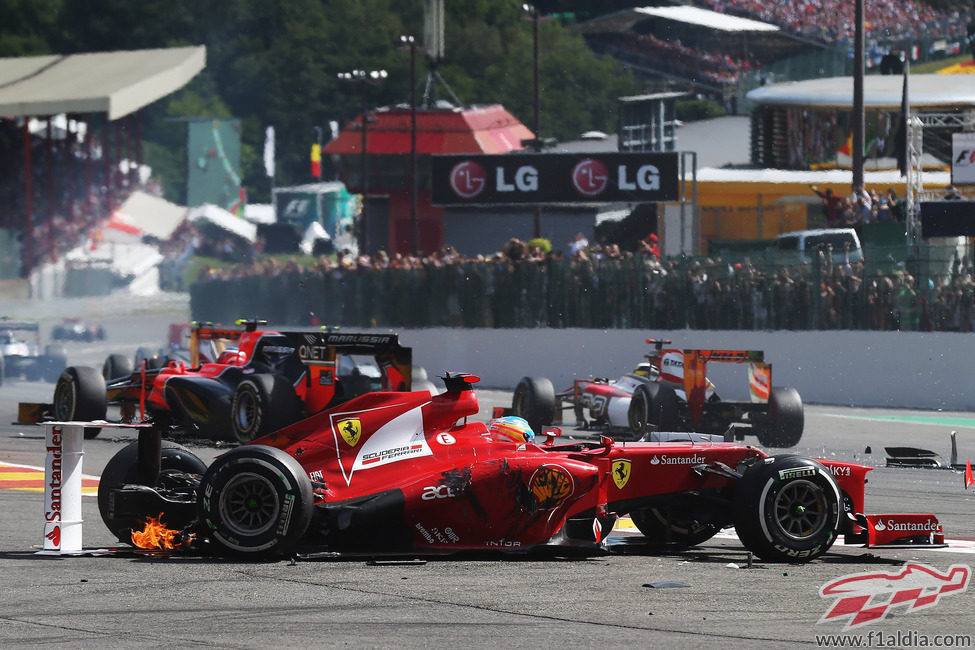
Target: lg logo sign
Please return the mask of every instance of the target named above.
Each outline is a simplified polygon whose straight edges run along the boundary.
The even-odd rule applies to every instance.
[[[455,165],[450,174],[450,186],[458,196],[469,199],[478,196],[487,187],[488,179],[486,172],[477,162],[466,161]],[[522,166],[517,168],[511,181],[506,179],[506,172],[504,167],[495,167],[494,182],[494,192],[530,192],[538,190],[538,170],[531,166]]]
[[[487,179],[484,169],[477,162],[465,161],[458,164],[451,170],[450,177],[450,185],[454,192],[460,197],[469,199],[475,197],[481,193],[486,185]]]
[[[471,204],[541,204],[550,203],[636,201],[674,201],[679,199],[678,182],[678,154],[674,152],[618,153],[597,154],[581,157],[576,154],[519,154],[433,157],[433,201],[434,205]]]

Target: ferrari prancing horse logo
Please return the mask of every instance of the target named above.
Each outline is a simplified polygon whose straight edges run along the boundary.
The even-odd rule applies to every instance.
[[[613,462],[612,467],[612,475],[615,485],[620,489],[624,488],[630,478],[631,472],[631,461],[627,459],[621,459]]]
[[[339,421],[336,425],[342,437],[349,446],[355,447],[361,437],[362,429],[361,421],[357,418],[349,418]]]

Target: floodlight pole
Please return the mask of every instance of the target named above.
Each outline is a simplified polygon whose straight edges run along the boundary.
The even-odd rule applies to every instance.
[[[865,123],[864,88],[864,0],[855,0],[855,31],[854,48],[853,93],[852,136],[852,189],[864,188],[864,143]]]
[[[533,99],[534,105],[533,128],[535,139],[535,152],[541,152],[542,146],[540,131],[540,60],[539,31],[540,11],[533,5],[526,2],[523,6],[523,10],[528,13],[533,24],[533,70],[534,84]],[[542,237],[541,218],[542,210],[540,206],[536,206],[534,210],[534,235],[536,239]]]
[[[366,87],[370,84],[375,85],[388,76],[387,70],[363,70],[358,69],[345,73],[338,73],[337,77],[341,80],[355,82],[361,86],[361,100],[362,104],[361,125],[361,187],[362,201],[360,215],[360,236],[359,240],[360,254],[368,254],[368,232],[367,209],[368,178],[367,155],[368,123],[367,99]]]
[[[416,54],[417,48],[416,39],[411,35],[402,35],[399,40],[408,47],[410,54],[410,112],[411,134],[410,159],[410,212],[412,239],[412,252],[415,257],[419,255],[418,209],[417,186],[417,111],[416,88]]]

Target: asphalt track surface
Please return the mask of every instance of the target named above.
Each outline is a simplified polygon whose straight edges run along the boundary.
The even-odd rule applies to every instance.
[[[0,488],[0,648],[137,648],[166,646],[247,648],[282,647],[586,647],[630,644],[685,647],[817,646],[817,635],[847,633],[876,648],[935,642],[935,635],[969,635],[954,647],[971,647],[975,640],[975,588],[941,598],[935,605],[909,613],[903,604],[877,623],[846,631],[838,622],[817,623],[834,601],[820,596],[821,586],[842,576],[867,572],[895,573],[905,562],[919,562],[945,573],[953,565],[975,566],[975,509],[975,489],[965,490],[959,471],[885,468],[884,446],[918,446],[949,456],[949,431],[956,431],[960,460],[975,456],[974,414],[855,409],[812,405],[806,408],[806,432],[795,453],[861,462],[878,468],[868,475],[867,507],[870,512],[932,512],[940,518],[954,548],[878,550],[838,544],[826,555],[806,565],[773,564],[750,559],[731,529],[691,551],[658,557],[628,550],[626,529],[612,537],[617,552],[582,558],[489,555],[382,562],[363,559],[247,562],[125,553],[60,557],[37,555],[43,531],[43,493]],[[0,387],[0,464],[43,467],[43,427],[15,424],[18,401],[49,401],[54,386],[14,379]],[[109,352],[133,352],[138,345],[159,345],[174,314],[153,314],[105,322],[109,337],[104,343],[68,343],[69,363],[99,365]],[[106,431],[85,445],[84,472],[96,477],[110,457],[134,436]],[[114,548],[118,545],[102,524],[94,498],[84,497],[84,548]],[[482,418],[511,399],[503,391],[480,391]],[[208,441],[182,441],[207,462],[226,449]]]

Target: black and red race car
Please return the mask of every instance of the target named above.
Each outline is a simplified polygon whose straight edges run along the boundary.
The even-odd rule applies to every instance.
[[[944,544],[939,520],[933,514],[863,515],[865,475],[872,468],[851,463],[790,456],[770,457],[757,448],[733,442],[644,442],[615,442],[611,437],[558,444],[560,430],[550,430],[537,439],[522,418],[470,422],[479,411],[473,375],[447,374],[444,392],[375,392],[363,394],[218,456],[208,467],[187,449],[160,438],[158,430],[146,429],[107,463],[101,477],[97,502],[104,522],[119,540],[146,548],[176,548],[191,553],[260,557],[292,554],[385,555],[528,549],[561,546],[600,551],[619,516],[630,515],[651,549],[700,545],[724,527],[734,526],[745,547],[769,561],[805,562],[824,554],[841,534],[846,544]]]
[[[376,390],[399,391],[412,389],[412,350],[399,345],[397,334],[342,333],[334,331],[283,332],[257,329],[261,321],[247,321],[242,328],[224,328],[201,325],[193,326],[190,348],[193,352],[191,361],[170,360],[160,367],[144,362],[130,374],[105,380],[101,370],[89,367],[68,367],[61,375],[55,387],[53,403],[34,410],[60,420],[92,421],[105,419],[108,405],[119,405],[122,421],[150,421],[164,430],[176,427],[208,437],[246,442],[363,393]],[[222,351],[215,361],[200,363],[198,351],[202,342],[223,341]],[[98,435],[99,427],[86,428],[86,437]]]
[[[597,378],[578,379],[568,388],[556,393],[551,381],[542,377],[524,377],[516,388],[509,413],[526,418],[536,431],[553,423],[562,424],[563,410],[572,409],[576,425],[588,429],[598,429],[622,439],[651,439],[654,432],[682,431],[721,435],[740,440],[747,434],[755,435],[761,444],[768,447],[793,447],[800,441],[804,426],[803,402],[795,388],[772,386],[771,364],[764,362],[764,352],[755,350],[677,349],[663,347],[670,344],[670,340],[646,339],[652,350],[635,369],[617,379]],[[745,364],[748,372],[749,402],[722,399],[706,374],[706,365],[710,362]]]

